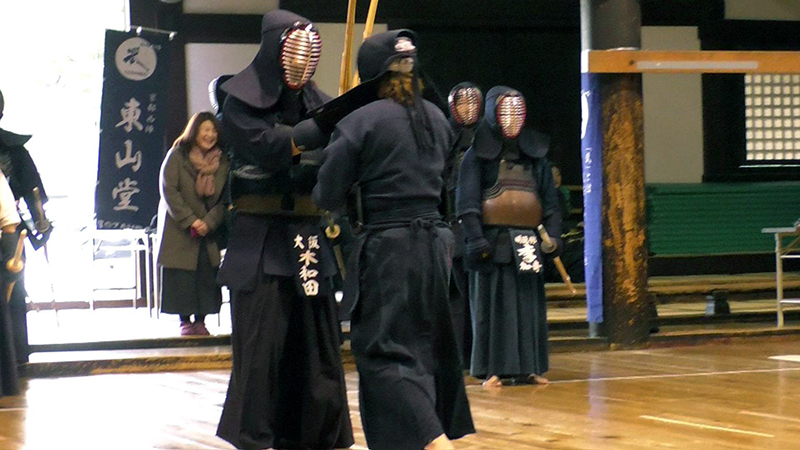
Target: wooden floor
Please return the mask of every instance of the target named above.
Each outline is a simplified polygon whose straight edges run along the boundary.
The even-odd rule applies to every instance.
[[[800,336],[774,340],[755,340],[742,343],[630,351],[552,354],[549,386],[506,387],[488,392],[474,378],[465,379],[478,434],[456,441],[457,449],[794,449],[800,447]],[[53,379],[32,379],[25,384],[23,396],[0,398],[0,449],[231,449],[214,435],[228,381],[228,371],[205,371],[150,374],[122,374]],[[356,371],[347,366],[348,393],[357,443],[353,448],[366,448],[358,413]]]

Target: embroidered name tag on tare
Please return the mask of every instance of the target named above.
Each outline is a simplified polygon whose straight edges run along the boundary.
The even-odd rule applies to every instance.
[[[294,236],[293,248],[297,257],[298,272],[296,277],[301,291],[306,297],[316,297],[320,293],[319,268],[318,266],[320,257],[320,234],[311,234],[302,229],[298,229]]]
[[[510,229],[509,232],[511,239],[518,271],[521,273],[539,273],[542,269],[542,265],[538,253],[538,239],[533,230],[518,230]]]

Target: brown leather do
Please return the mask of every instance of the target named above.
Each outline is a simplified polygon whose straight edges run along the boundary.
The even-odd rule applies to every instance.
[[[482,200],[482,220],[485,225],[510,227],[528,229],[534,229],[542,223],[542,206],[537,194],[530,191],[505,189],[498,195]]]

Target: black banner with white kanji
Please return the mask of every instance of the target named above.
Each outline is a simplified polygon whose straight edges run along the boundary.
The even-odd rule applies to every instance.
[[[140,33],[106,30],[105,42],[104,73],[100,126],[100,142],[95,203],[97,229],[138,229],[147,227],[157,212],[159,198],[158,179],[161,162],[165,153],[166,105],[166,90],[169,68],[169,37],[165,34],[144,32]]]

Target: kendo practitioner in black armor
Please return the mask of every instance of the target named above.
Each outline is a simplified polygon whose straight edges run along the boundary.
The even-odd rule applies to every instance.
[[[28,135],[19,135],[0,128],[0,168],[4,173],[16,201],[23,200],[29,212],[31,224],[24,220],[20,223],[19,230],[26,230],[29,239],[34,249],[38,249],[46,244],[52,230],[52,224],[46,217],[42,206],[48,199],[39,173],[28,151],[24,146],[32,137]],[[29,352],[26,313],[27,315],[26,292],[21,274],[20,280],[15,284],[9,304],[10,313],[16,351],[16,356],[19,363],[28,362]],[[0,118],[2,118],[4,107],[4,98],[0,91]]]
[[[359,186],[363,222],[352,251],[345,281],[345,297],[342,307],[351,311],[351,342],[359,377],[359,396],[362,422],[368,446],[373,450],[428,449],[453,448],[450,441],[474,432],[448,304],[449,277],[453,245],[452,234],[440,215],[446,157],[452,146],[450,127],[442,111],[422,97],[416,54],[416,36],[411,30],[396,30],[371,36],[361,45],[356,65],[365,82],[352,90],[376,89],[378,99],[354,111],[339,121],[324,152],[324,160],[313,196],[319,206],[334,211],[347,203],[347,193],[355,183]]]
[[[222,112],[222,129],[232,155],[230,185],[234,209],[231,235],[218,280],[231,291],[233,368],[217,435],[239,448],[323,449],[346,448],[353,444],[340,351],[336,306],[330,283],[336,272],[335,260],[321,227],[320,212],[310,199],[318,168],[309,157],[293,150],[292,128],[309,111],[329,99],[309,80],[318,62],[321,46],[318,31],[310,21],[286,10],[275,10],[263,15],[261,48],[251,64],[220,87],[227,93]]]
[[[561,217],[550,166],[545,158],[549,145],[549,138],[545,135],[523,127],[526,113],[525,99],[517,90],[498,85],[487,93],[484,117],[478,125],[472,147],[466,152],[460,168],[457,192],[457,213],[460,219],[465,242],[465,259],[469,273],[469,290],[473,332],[471,375],[486,379],[485,386],[501,386],[504,379],[527,383],[547,383],[541,375],[548,370],[548,336],[543,273],[543,257],[556,254],[560,244]],[[551,246],[535,231],[542,223],[550,238]]]
[[[446,219],[451,225],[455,243],[453,255],[452,276],[450,287],[450,304],[453,317],[455,335],[464,370],[469,370],[472,341],[472,330],[468,299],[468,289],[467,276],[463,259],[464,250],[461,228],[455,214],[455,197],[458,168],[465,153],[472,144],[474,136],[475,126],[483,113],[483,95],[478,86],[469,82],[464,82],[455,86],[448,95],[448,104],[450,112],[450,121],[454,134],[453,146],[454,162],[453,168],[450,172],[447,181],[447,190]]]
[[[0,236],[0,387],[0,397],[18,395],[19,391],[17,367],[18,363],[15,346],[15,335],[10,314],[10,304],[6,296],[9,284],[18,282],[22,271],[9,271],[7,264],[14,256],[17,244],[19,240],[18,225],[21,221],[16,208],[14,197],[4,175],[0,174],[0,228],[3,232]]]

